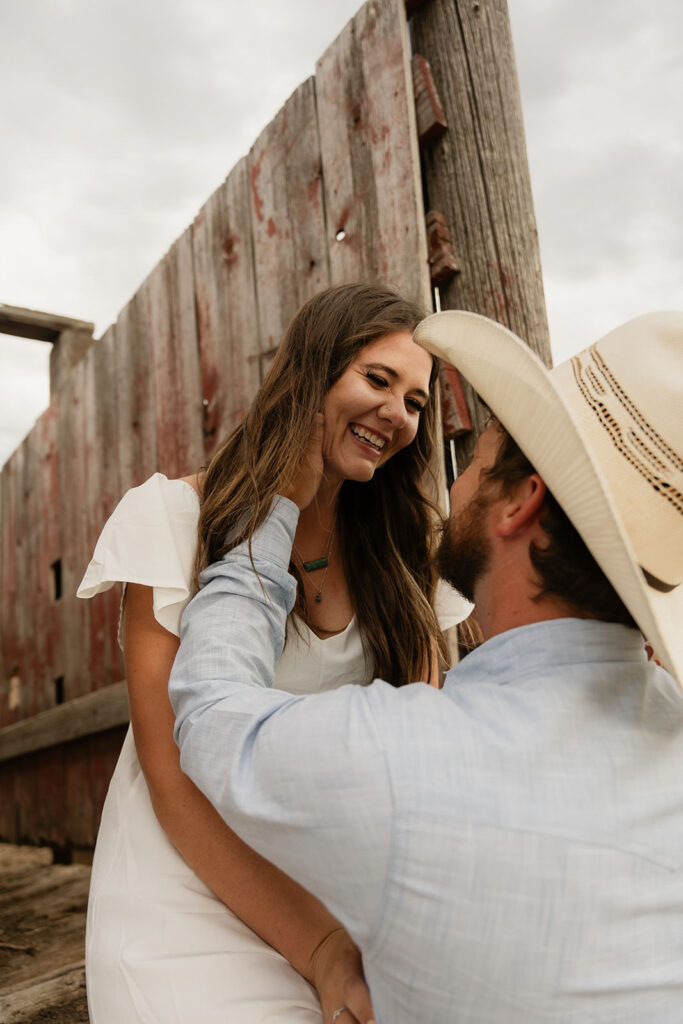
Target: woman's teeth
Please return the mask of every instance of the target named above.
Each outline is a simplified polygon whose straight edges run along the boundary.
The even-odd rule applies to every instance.
[[[356,437],[380,451],[385,447],[386,440],[366,428],[354,424],[350,426],[351,431]]]

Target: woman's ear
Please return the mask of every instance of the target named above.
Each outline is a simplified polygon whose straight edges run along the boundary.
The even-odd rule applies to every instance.
[[[537,473],[533,473],[521,481],[515,488],[512,494],[502,501],[500,510],[495,528],[496,535],[503,538],[512,537],[528,529],[537,523],[545,498],[547,489],[545,483]]]

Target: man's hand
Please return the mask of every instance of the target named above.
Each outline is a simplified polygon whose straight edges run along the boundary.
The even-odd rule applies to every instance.
[[[316,413],[314,419],[311,432],[302,461],[295,477],[290,486],[286,487],[282,495],[297,504],[300,510],[305,509],[314,499],[318,491],[323,474],[324,464],[323,453],[324,417],[322,413]]]

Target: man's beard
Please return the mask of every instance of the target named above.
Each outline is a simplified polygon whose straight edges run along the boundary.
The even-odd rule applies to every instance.
[[[441,538],[436,556],[436,565],[439,575],[468,600],[474,603],[474,590],[478,581],[488,568],[491,555],[491,545],[485,530],[485,524],[490,501],[478,494],[462,510],[453,520],[444,520]]]

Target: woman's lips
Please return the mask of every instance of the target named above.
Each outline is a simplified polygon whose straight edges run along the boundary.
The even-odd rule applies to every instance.
[[[349,430],[352,438],[366,453],[370,453],[378,457],[381,455],[388,442],[386,437],[360,424],[353,423],[349,425]]]

